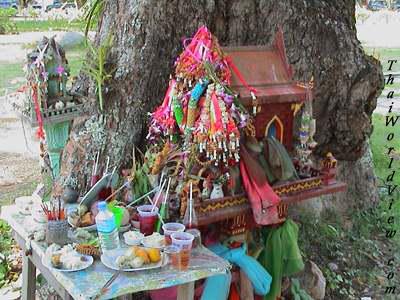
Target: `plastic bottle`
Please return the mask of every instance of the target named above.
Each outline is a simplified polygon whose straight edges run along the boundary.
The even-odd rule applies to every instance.
[[[95,219],[100,243],[103,254],[111,250],[116,249],[120,247],[118,228],[117,228],[114,215],[108,210],[107,205],[105,201],[98,202],[98,208],[99,212]]]

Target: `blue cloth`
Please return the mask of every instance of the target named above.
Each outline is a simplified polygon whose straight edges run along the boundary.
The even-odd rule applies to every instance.
[[[220,244],[216,244],[208,247],[209,249],[219,256],[240,267],[245,273],[249,279],[257,295],[264,295],[268,294],[272,280],[272,278],[270,275],[259,262],[250,256],[246,255],[246,246],[244,243],[242,247],[234,249],[230,249]]]
[[[224,300],[228,299],[230,289],[231,279],[231,274],[228,270],[226,274],[224,274],[218,275],[207,278],[205,282],[205,286],[201,297],[201,300],[213,300],[217,299],[220,300]]]

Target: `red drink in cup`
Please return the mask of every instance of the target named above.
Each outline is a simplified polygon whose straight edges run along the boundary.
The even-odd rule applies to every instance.
[[[171,235],[172,243],[172,245],[178,247],[180,250],[180,270],[187,270],[189,265],[192,246],[194,238],[195,237],[191,234],[184,232],[176,232]]]
[[[164,234],[166,245],[170,245],[172,244],[171,235],[172,234],[176,232],[181,232],[185,231],[185,227],[183,224],[179,223],[165,223],[162,227]]]
[[[154,206],[154,210],[152,205],[143,205],[136,208],[139,214],[140,232],[144,234],[146,236],[151,235],[154,231],[155,224],[158,218],[158,208]]]

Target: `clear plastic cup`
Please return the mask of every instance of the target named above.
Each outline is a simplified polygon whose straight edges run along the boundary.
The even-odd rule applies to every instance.
[[[181,269],[180,264],[180,250],[178,247],[174,246],[169,246],[164,249],[164,253],[167,255],[169,264],[174,268],[174,269],[179,270]]]
[[[143,205],[136,208],[139,214],[140,232],[144,234],[146,236],[151,235],[154,231],[155,224],[158,218],[158,207],[154,207],[154,209],[153,210],[153,205]]]
[[[201,237],[201,232],[197,229],[189,229],[185,232],[192,234],[194,236],[193,245],[192,243],[192,248],[196,248],[200,246],[202,244]]]
[[[178,247],[180,250],[180,270],[187,270],[189,265],[191,253],[192,246],[194,238],[192,234],[184,232],[176,232],[171,235],[172,243],[172,245]]]
[[[184,225],[180,223],[174,223],[170,222],[172,223],[165,223],[162,227],[164,234],[166,245],[171,245],[172,243],[171,234],[175,233],[176,232],[181,232],[185,231],[185,225]]]

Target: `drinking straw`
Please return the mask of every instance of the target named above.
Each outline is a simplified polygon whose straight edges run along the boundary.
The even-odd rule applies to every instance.
[[[135,150],[135,146],[133,146],[132,157],[132,176],[135,174],[133,174],[136,170],[136,163]]]
[[[107,187],[109,187],[112,182],[113,176],[116,170],[117,166],[114,167],[109,180],[107,184]]]
[[[165,224],[162,217],[159,212],[157,214],[162,225],[164,225]],[[154,205],[151,198],[148,196],[147,197],[148,199],[151,204]]]
[[[166,182],[168,181],[166,179],[163,183],[162,181],[162,184],[157,196],[156,195],[156,199],[153,205],[151,212],[153,212],[155,208],[158,203],[158,201],[160,197]]]
[[[109,166],[110,158],[111,157],[107,156],[107,160],[105,170],[103,174],[103,176],[107,174]]]
[[[144,198],[148,196],[154,192],[158,189],[158,186],[156,187],[147,193],[141,196],[130,203],[125,207],[129,207],[138,202]]]
[[[161,205],[159,214],[164,218],[165,216],[166,209],[166,205],[168,197],[170,186],[171,181],[171,177],[169,177],[166,192],[165,197],[163,203]],[[156,229],[157,232],[159,232],[161,227],[161,223],[159,222],[157,222]]]
[[[190,192],[189,207],[189,225],[191,228],[192,224],[192,205],[193,201],[192,196],[192,180],[190,183]]]
[[[160,185],[163,181],[164,173],[163,171],[161,174],[160,182],[159,187]]]
[[[98,151],[96,156],[95,169],[94,176],[96,176],[98,169],[98,165],[100,153],[100,151]]]
[[[105,201],[107,202],[109,200],[113,197],[118,193],[132,181],[132,179],[128,179],[128,181],[126,182],[119,188],[104,200]]]
[[[96,175],[95,174],[95,165],[96,167],[95,161],[94,161],[92,169],[92,176]]]

